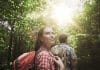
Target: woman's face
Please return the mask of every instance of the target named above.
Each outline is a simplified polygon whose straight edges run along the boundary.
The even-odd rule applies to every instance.
[[[41,38],[42,43],[43,41],[43,45],[51,47],[55,42],[55,38],[53,30],[51,27],[48,27],[44,28],[42,37]]]

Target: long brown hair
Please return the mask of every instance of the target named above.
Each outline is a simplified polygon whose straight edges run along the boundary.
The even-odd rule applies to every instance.
[[[35,51],[37,51],[40,47],[42,45],[42,41],[39,39],[41,38],[43,34],[43,30],[46,28],[44,27],[40,29],[37,35],[37,39],[35,45]]]

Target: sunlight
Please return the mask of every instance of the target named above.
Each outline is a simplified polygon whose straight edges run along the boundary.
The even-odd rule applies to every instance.
[[[60,4],[56,6],[55,6],[52,11],[51,14],[51,18],[55,20],[58,24],[60,26],[66,26],[64,25],[68,24],[68,22],[69,22],[73,19],[71,19],[74,13],[72,13],[73,11],[65,5],[64,4]]]
[[[36,19],[42,16],[43,16],[43,17],[46,21],[47,22],[51,23],[48,21],[53,21],[54,22],[59,26],[63,28],[66,26],[70,25],[71,22],[72,24],[74,16],[83,10],[83,4],[81,0],[47,0],[46,4],[47,3],[48,4],[44,7],[46,7],[44,10],[38,13],[39,12],[34,12],[34,11],[26,15],[28,16],[25,16],[31,19]]]
[[[59,1],[56,0],[56,3],[52,4],[52,8],[50,12],[51,14],[50,13],[50,18],[52,18],[55,22],[56,20],[56,22],[60,27],[64,27],[65,26],[70,24],[68,23],[71,23],[73,18],[76,13],[76,12],[81,11],[82,11],[82,2],[79,0],[57,0]]]

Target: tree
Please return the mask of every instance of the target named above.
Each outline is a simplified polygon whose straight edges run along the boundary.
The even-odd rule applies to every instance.
[[[96,70],[100,69],[99,66],[100,65],[99,62],[100,64],[99,58],[100,60],[99,54],[100,54],[99,50],[100,52],[99,46],[100,46],[99,42],[100,43],[100,20],[99,21],[100,17],[100,12],[99,8],[100,10],[99,4],[100,6],[100,1],[98,0],[84,0],[84,8],[83,12],[78,15],[75,19],[75,20],[74,24],[75,23],[69,30],[70,35],[71,33],[71,39],[72,37],[71,42],[73,43],[71,43],[73,47],[75,47],[77,55],[78,55],[78,61],[79,61],[78,65],[78,69],[81,70]]]
[[[38,21],[38,18],[36,23],[34,18],[33,20],[26,18],[26,16],[27,14],[33,11],[38,12],[42,11],[45,4],[45,0],[18,0],[20,1],[16,0],[1,0],[0,3],[0,28],[1,26],[0,31],[0,44],[1,42],[0,50],[3,50],[1,51],[0,52],[0,58],[1,56],[5,57],[6,55],[2,55],[4,54],[8,54],[7,55],[7,58],[3,59],[2,57],[1,60],[3,60],[0,64],[0,69],[6,70],[9,69],[11,70],[10,66],[12,61],[18,56],[22,53],[25,52],[24,48],[26,47],[24,46],[28,46],[26,48],[28,51],[29,47],[29,46],[33,45],[33,43],[29,36],[29,31],[31,31],[36,26],[38,27],[40,23],[40,21],[38,24],[39,19]],[[10,29],[10,30],[6,27],[4,26],[6,26],[9,25]],[[13,54],[16,54],[16,56],[13,56]],[[7,22],[7,24],[4,23]],[[5,40],[6,38],[7,40],[7,41]],[[2,62],[6,61],[5,62],[5,63]],[[31,26],[33,25],[34,27]],[[7,29],[9,30],[6,30]]]

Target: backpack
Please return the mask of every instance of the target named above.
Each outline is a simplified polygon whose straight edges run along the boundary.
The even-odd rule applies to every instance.
[[[22,54],[14,60],[13,65],[13,70],[28,70],[32,69],[34,61],[35,55],[35,51],[30,51],[32,52],[27,52]]]
[[[72,67],[70,66],[71,64],[71,54],[70,49],[66,47],[68,45],[57,45],[55,46],[54,46],[51,50],[54,55],[56,55],[60,57],[64,64],[67,69],[66,70],[68,69],[69,70],[69,67]]]

